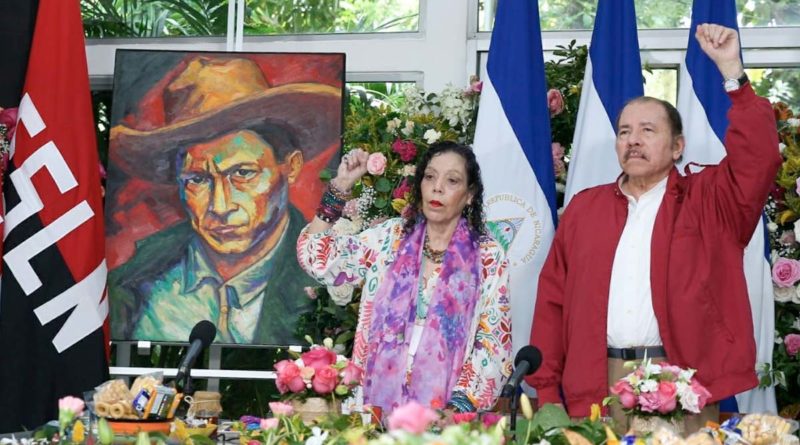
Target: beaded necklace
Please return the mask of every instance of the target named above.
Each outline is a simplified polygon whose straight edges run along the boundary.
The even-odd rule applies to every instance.
[[[431,248],[429,244],[429,239],[427,233],[426,233],[423,246],[423,255],[434,263],[437,264],[442,264],[446,249],[438,251]]]

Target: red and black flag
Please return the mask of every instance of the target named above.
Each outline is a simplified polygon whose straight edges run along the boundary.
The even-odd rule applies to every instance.
[[[0,433],[34,428],[56,416],[58,398],[68,395],[79,396],[108,377],[103,328],[108,312],[102,206],[97,152],[79,0],[40,0],[14,139],[4,187],[3,254],[2,283],[0,289]]]

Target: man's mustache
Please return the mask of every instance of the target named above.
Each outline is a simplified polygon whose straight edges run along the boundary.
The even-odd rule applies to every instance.
[[[623,158],[624,161],[628,161],[631,157],[635,157],[640,158],[644,160],[649,160],[649,157],[639,150],[637,149],[629,149],[624,153]]]

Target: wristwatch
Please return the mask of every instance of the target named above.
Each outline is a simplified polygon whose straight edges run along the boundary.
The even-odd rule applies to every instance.
[[[749,81],[748,75],[744,72],[739,78],[728,78],[724,80],[723,85],[726,92],[730,92],[738,90],[742,86]]]

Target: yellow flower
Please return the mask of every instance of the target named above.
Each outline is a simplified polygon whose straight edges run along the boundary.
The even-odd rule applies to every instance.
[[[607,439],[607,445],[618,445],[619,441],[616,435],[613,431],[608,425],[604,425],[604,427]]]
[[[408,202],[404,199],[397,198],[392,200],[391,205],[394,210],[399,213],[401,213],[404,208],[408,205]]]
[[[520,396],[519,404],[522,411],[523,415],[526,419],[531,420],[533,416],[533,410],[530,401],[526,395],[523,392]]]
[[[72,434],[72,443],[83,443],[85,439],[85,428],[83,423],[79,420],[74,423]]]
[[[591,410],[590,415],[590,421],[594,422],[598,420],[600,418],[601,414],[601,409],[599,404],[594,403],[593,405],[592,403],[590,410]]]

